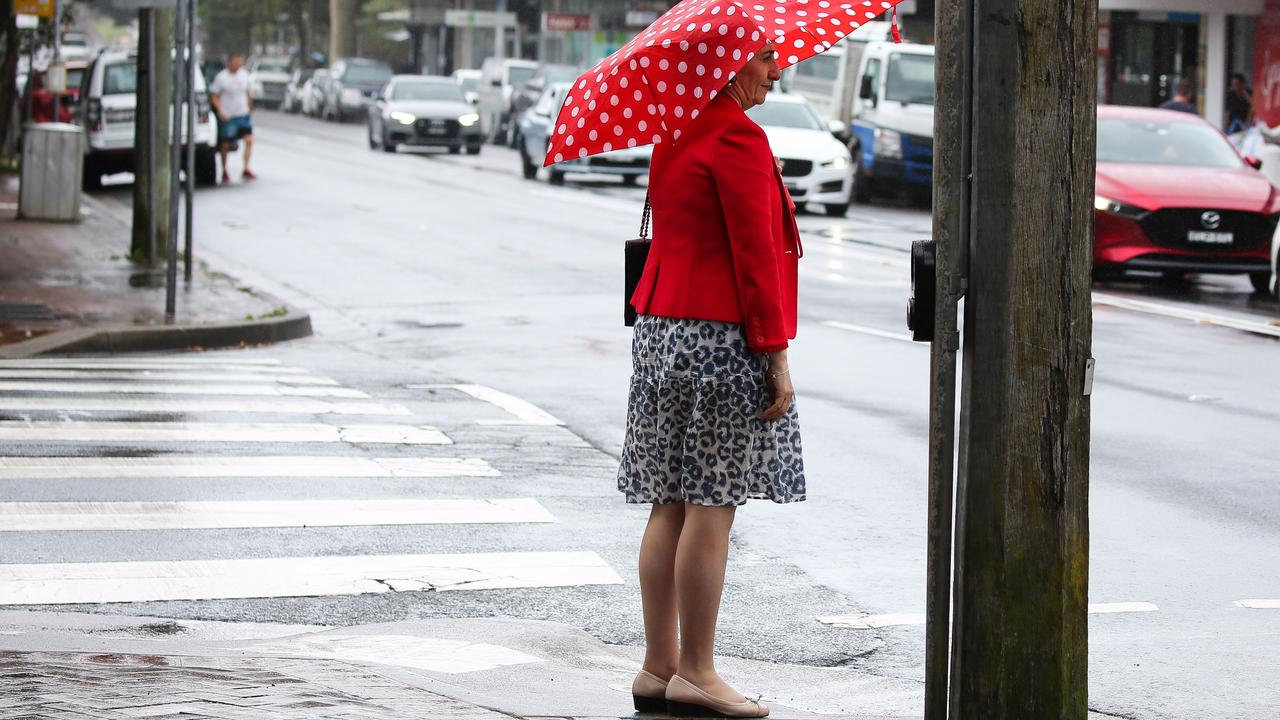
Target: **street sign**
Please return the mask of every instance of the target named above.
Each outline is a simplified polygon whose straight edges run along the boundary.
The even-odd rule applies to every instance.
[[[53,17],[55,10],[55,0],[14,0],[12,7],[14,15],[29,15],[48,18]]]
[[[578,14],[544,13],[544,29],[548,31],[554,31],[558,32],[591,30],[591,16]]]
[[[112,0],[112,4],[116,9],[131,10],[136,10],[153,8],[176,7],[176,0]]]
[[[472,27],[489,28],[515,26],[517,21],[515,13],[506,12],[484,11],[449,10],[445,11],[445,24],[454,27]]]
[[[15,16],[16,26],[19,30],[36,30],[39,26],[40,18],[34,15],[20,14]]]

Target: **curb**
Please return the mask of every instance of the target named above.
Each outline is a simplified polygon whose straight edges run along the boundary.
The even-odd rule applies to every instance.
[[[53,354],[83,354],[96,353],[111,354],[184,349],[192,347],[219,348],[250,344],[273,343],[303,338],[312,335],[310,314],[288,308],[284,315],[260,320],[196,325],[142,326],[121,325],[68,329],[6,346],[0,346],[0,359],[18,359]]]

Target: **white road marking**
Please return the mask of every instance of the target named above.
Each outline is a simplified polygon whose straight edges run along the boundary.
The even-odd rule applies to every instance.
[[[412,415],[411,410],[399,404],[367,402],[335,402],[326,400],[305,398],[281,398],[277,400],[181,398],[110,398],[70,396],[55,398],[25,397],[0,397],[0,410],[117,412],[132,413],[266,413],[321,415]]]
[[[59,379],[115,381],[193,381],[281,383],[299,385],[339,385],[337,381],[330,378],[297,373],[278,373],[266,374],[255,372],[237,372],[224,370],[202,371],[169,371],[106,369],[97,370],[50,368],[11,368],[0,370],[0,379]]]
[[[458,674],[488,670],[511,665],[540,662],[544,659],[501,646],[462,640],[400,635],[373,635],[324,632],[254,644],[253,652],[259,654],[279,654],[413,668],[437,673]]]
[[[910,336],[904,333],[895,332],[864,326],[851,324],[837,321],[824,321],[822,324],[828,327],[895,340],[902,341],[926,347],[930,347],[928,343],[915,343]]]
[[[595,552],[513,552],[460,554],[254,558],[250,559],[17,564],[0,565],[0,605],[138,602],[150,601],[323,596],[412,591],[442,591],[622,584],[621,578]]]
[[[1208,313],[1196,308],[1133,299],[1101,292],[1093,292],[1093,304],[1107,306],[1176,319],[1186,320],[1198,324],[1211,325],[1274,337],[1280,337],[1280,323],[1274,320],[1269,322],[1242,317]]]
[[[25,531],[55,531],[266,528],[395,525],[538,523],[553,523],[557,520],[535,499],[459,499],[309,500],[257,501],[128,502],[18,502],[0,503],[0,532]]]
[[[0,360],[0,369],[28,369],[32,368],[78,370],[145,370],[168,371],[217,370],[252,372],[264,374],[305,375],[308,371],[298,368],[259,364],[208,362],[193,363],[189,362],[135,360],[125,361],[115,360],[89,361],[66,358],[35,358],[23,359]]]
[[[452,445],[452,440],[436,428],[401,425],[330,425],[322,423],[257,423],[58,421],[0,421],[0,440],[36,442],[58,441],[87,442],[230,442],[257,443],[261,442],[380,443],[418,445]]]
[[[501,474],[484,460],[475,458],[377,458],[314,456],[190,456],[132,457],[0,457],[0,480],[27,479],[69,479],[206,478],[245,477],[262,478],[388,478],[497,477]]]
[[[515,416],[516,420],[479,420],[478,424],[491,425],[520,425],[563,426],[563,422],[529,402],[514,396],[489,387],[471,384],[435,385],[408,385],[412,389],[452,389],[460,391],[480,400],[494,405]]]
[[[898,614],[861,615],[826,616],[815,618],[818,622],[835,628],[848,629],[874,629],[893,626],[921,626],[926,624],[926,616],[922,613],[900,613]],[[1108,614],[1158,611],[1158,606],[1147,602],[1128,602],[1126,603],[1105,603],[1089,604],[1088,609],[1089,614]]]
[[[357,390],[341,387],[299,387],[276,385],[191,384],[126,383],[98,382],[46,382],[14,380],[0,382],[0,391],[6,392],[124,394],[179,394],[202,395],[231,395],[305,397],[332,397],[370,399],[369,395]]]
[[[1280,599],[1246,599],[1233,602],[1234,606],[1242,608],[1255,609],[1280,609]]]

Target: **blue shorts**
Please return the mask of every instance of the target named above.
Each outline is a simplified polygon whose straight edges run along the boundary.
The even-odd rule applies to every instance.
[[[219,131],[219,137],[223,140],[227,141],[234,140],[253,134],[253,127],[251,119],[249,115],[232,117],[220,123],[218,127]]]

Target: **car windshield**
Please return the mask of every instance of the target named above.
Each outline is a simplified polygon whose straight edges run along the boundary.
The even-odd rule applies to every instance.
[[[910,103],[933,105],[935,96],[934,59],[932,55],[893,53],[889,60],[886,82],[886,100]]]
[[[536,69],[527,67],[517,66],[513,66],[508,69],[508,83],[513,86],[518,86],[522,85],[530,79],[536,71]]]
[[[390,94],[390,100],[411,100],[434,101],[440,100],[459,101],[463,100],[459,87],[455,84],[439,82],[398,82],[392,88]]]
[[[392,74],[390,68],[384,65],[375,65],[357,64],[347,66],[344,78],[345,82],[353,84],[370,85],[383,84],[391,78]]]
[[[747,110],[747,115],[759,125],[766,126],[812,130],[821,130],[822,126],[815,114],[806,103],[767,102]]]
[[[1232,146],[1215,128],[1196,122],[1170,122],[1139,120],[1104,119],[1098,122],[1097,157],[1098,162],[1130,163],[1230,168],[1240,167],[1242,162]]]
[[[66,87],[69,89],[78,89],[81,85],[84,74],[84,69],[77,68],[75,69],[68,69],[66,72]]]
[[[286,63],[263,62],[256,65],[256,71],[260,72],[277,73],[289,73],[289,67]]]
[[[104,69],[103,80],[103,95],[122,94],[136,94],[136,64],[132,62],[121,62],[107,65]]]

